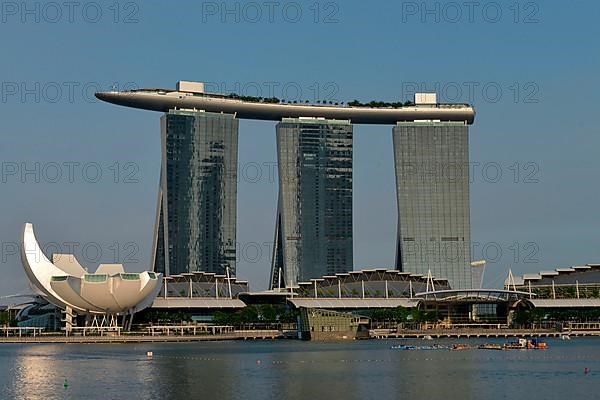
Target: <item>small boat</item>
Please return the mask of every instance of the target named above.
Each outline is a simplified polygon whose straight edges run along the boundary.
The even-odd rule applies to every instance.
[[[395,346],[391,346],[391,349],[396,350],[416,350],[418,349],[417,346],[409,345],[399,345]]]
[[[506,350],[511,350],[526,349],[526,347],[517,342],[513,342],[509,343],[505,343],[502,347]]]
[[[420,346],[420,350],[449,350],[450,348],[449,346],[434,344],[435,345],[427,346]]]
[[[526,339],[522,338],[517,341],[519,342],[514,342],[508,343],[503,345],[503,348],[507,350],[520,349],[547,349],[548,347],[546,343],[537,339]]]
[[[530,348],[544,350],[548,348],[547,344],[545,342],[533,340],[531,341],[534,342],[533,347]]]
[[[469,350],[473,347],[467,344],[454,344],[451,349],[454,350]]]
[[[423,346],[407,345],[403,345],[391,346],[391,349],[396,350],[449,350],[452,348],[449,346],[442,345],[436,344],[430,346],[428,345]]]
[[[502,345],[498,344],[483,344],[478,346],[478,349],[493,350],[503,350],[504,348]]]

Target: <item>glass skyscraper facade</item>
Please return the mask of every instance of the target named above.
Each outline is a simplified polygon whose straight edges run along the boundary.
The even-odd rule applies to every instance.
[[[297,287],[298,282],[342,272],[353,270],[353,250],[352,201],[353,128],[349,121],[306,118],[285,118],[276,127],[279,175],[279,196],[271,279],[271,287]]]
[[[185,110],[172,110],[161,117],[162,164],[155,233],[154,258],[154,271],[170,275],[198,271],[235,275],[236,259],[237,160],[238,150],[238,120],[231,114],[213,113]]]
[[[398,212],[397,269],[425,275],[430,271],[435,277],[448,279],[453,289],[472,289],[470,229],[468,126],[462,122],[418,122],[399,122],[393,129],[393,143],[395,158]]]

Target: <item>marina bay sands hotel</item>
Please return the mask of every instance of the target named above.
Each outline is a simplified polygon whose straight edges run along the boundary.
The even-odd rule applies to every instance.
[[[179,81],[175,90],[153,89],[96,93],[98,99],[118,105],[162,112],[161,125],[162,159],[153,253],[154,271],[170,275],[199,271],[234,276],[236,268],[236,227],[238,136],[239,119],[278,120],[276,128],[279,186],[278,208],[275,217],[275,239],[271,270],[271,288],[296,288],[299,282],[353,271],[353,124],[392,124],[398,211],[396,262],[397,270],[448,279],[453,289],[472,288],[470,232],[468,126],[474,122],[475,110],[468,104],[439,104],[434,93],[417,93],[413,102],[336,105],[288,104],[273,98],[244,97],[233,94],[206,93],[202,83]]]

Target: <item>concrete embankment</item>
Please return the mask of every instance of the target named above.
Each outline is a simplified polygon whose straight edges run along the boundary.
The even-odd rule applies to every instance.
[[[237,331],[229,334],[211,335],[137,335],[134,334],[94,336],[90,335],[86,336],[61,336],[43,335],[34,337],[32,336],[16,336],[0,337],[0,343],[140,343],[163,342],[188,342],[211,341],[238,340],[272,340],[284,338],[283,334],[280,331],[272,330],[266,331]]]
[[[84,336],[80,335],[72,336],[57,335],[19,336],[0,337],[0,344],[5,343],[142,343],[165,342],[189,342],[212,341],[241,340],[262,340],[293,339],[297,338],[288,334],[284,335],[281,331],[273,330],[254,330],[250,331],[237,331],[225,334],[175,335],[141,335],[132,334],[95,336],[91,335]],[[474,330],[468,331],[455,331],[451,330],[437,331],[411,331],[391,332],[383,330],[370,330],[370,339],[422,339],[431,337],[433,339],[451,338],[460,339],[491,338],[559,338],[563,336],[577,337],[592,336],[600,336],[600,331],[567,331],[561,332],[549,331],[513,330],[508,329],[496,331],[478,331]]]
[[[435,339],[440,338],[509,338],[520,337],[524,338],[555,337],[570,336],[574,337],[583,336],[600,336],[600,331],[564,331],[560,332],[548,330],[523,330],[504,329],[500,330],[446,330],[416,331],[406,331],[392,332],[385,330],[370,330],[370,337],[376,339],[408,339],[412,338],[421,339],[428,337]]]

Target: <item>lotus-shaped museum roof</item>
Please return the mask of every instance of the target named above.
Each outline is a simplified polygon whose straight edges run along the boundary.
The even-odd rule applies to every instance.
[[[32,223],[26,223],[23,230],[21,254],[23,266],[32,287],[42,295],[51,303],[62,308],[70,307],[76,312],[91,314],[130,314],[148,307],[153,301],[161,287],[162,275],[149,271],[134,273],[125,272],[121,264],[101,264],[94,273],[88,273],[79,263],[73,254],[54,254],[51,262],[43,253],[34,233]]]

